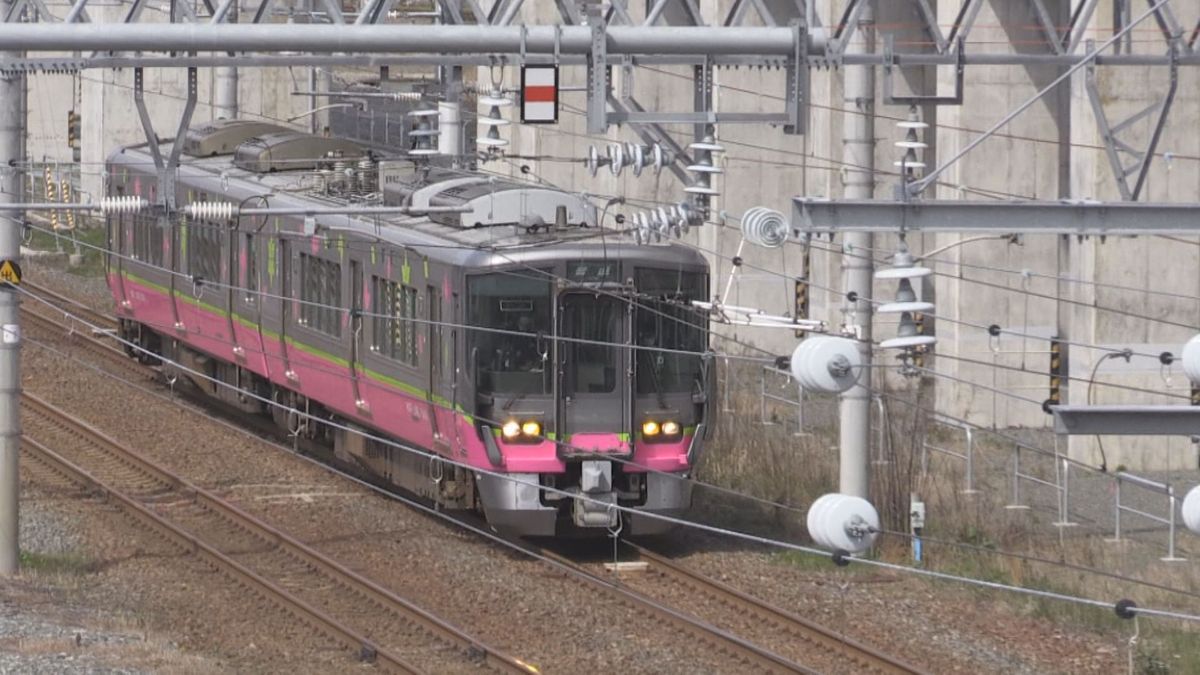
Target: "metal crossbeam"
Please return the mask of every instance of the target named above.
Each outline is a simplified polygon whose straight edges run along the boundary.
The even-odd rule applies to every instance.
[[[1075,435],[1168,435],[1185,436],[1200,435],[1200,407],[1181,405],[1076,405],[1072,406],[1054,406],[1050,408],[1055,419],[1055,431],[1060,434]]]
[[[799,197],[793,200],[792,226],[799,235],[833,234],[841,232],[895,232],[902,229],[911,232],[973,232],[1092,235],[1138,235],[1200,233],[1200,204],[1175,204],[1130,202],[1004,201],[968,201],[946,200],[895,202],[876,200],[829,200]]]

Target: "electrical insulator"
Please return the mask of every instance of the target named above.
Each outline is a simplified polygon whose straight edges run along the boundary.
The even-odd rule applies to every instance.
[[[1183,349],[1181,358],[1184,370],[1190,381],[1195,385],[1200,386],[1200,335],[1196,335],[1187,342]]]
[[[478,123],[487,128],[485,135],[477,137],[476,143],[494,150],[508,145],[509,141],[500,137],[499,128],[510,124],[509,120],[505,119],[500,109],[512,106],[512,100],[504,96],[502,91],[495,89],[486,96],[480,97],[479,102],[483,105],[490,106],[488,116],[479,116]]]
[[[195,202],[187,205],[186,212],[191,218],[209,220],[226,220],[231,219],[237,207],[234,203],[223,201],[209,201],[207,202]]]
[[[777,211],[763,207],[754,207],[745,212],[741,220],[742,232],[745,239],[753,244],[767,248],[778,248],[786,242],[790,233],[790,226],[783,214]]]
[[[910,350],[923,346],[929,346],[936,343],[936,336],[921,335],[913,314],[931,314],[936,307],[931,303],[918,301],[911,281],[932,274],[932,269],[915,266],[913,258],[906,248],[902,248],[893,257],[893,267],[879,270],[874,274],[877,280],[897,280],[899,284],[895,301],[883,304],[876,308],[877,313],[900,313],[900,321],[896,337],[882,341],[879,346],[885,349],[896,348]]]
[[[869,549],[874,542],[880,530],[880,523],[877,511],[867,500],[855,496],[834,493],[824,495],[812,503],[806,518],[809,535],[817,545],[835,551],[843,551],[847,553],[862,553]]]
[[[692,143],[687,147],[694,152],[695,162],[686,169],[696,175],[693,184],[685,188],[685,192],[696,195],[705,200],[720,195],[719,191],[712,187],[712,175],[724,173],[722,169],[716,166],[715,155],[725,152],[723,146],[716,143],[714,137],[710,134],[701,141]]]
[[[149,206],[149,202],[141,197],[133,196],[116,196],[103,198],[99,205],[101,212],[106,215],[132,214],[140,212]]]
[[[433,121],[437,119],[439,114],[437,110],[426,109],[407,112],[407,116],[413,120],[413,125],[407,134],[411,140],[408,154],[416,156],[427,156],[439,154],[437,145],[439,132],[433,125]]]
[[[790,370],[792,375],[804,390],[812,392],[829,393],[842,393],[853,387],[858,380],[862,365],[862,356],[857,344],[852,340],[841,337],[821,335],[803,340],[793,351],[790,362]]]
[[[1183,519],[1186,527],[1195,534],[1200,535],[1200,486],[1196,486],[1191,489],[1183,501],[1182,508]]]
[[[928,128],[928,124],[920,121],[917,108],[914,106],[910,108],[908,120],[896,123],[898,127],[905,131],[905,140],[897,141],[894,145],[904,151],[904,158],[893,163],[902,173],[904,178],[910,178],[919,170],[925,169],[926,165],[917,153],[926,149],[928,145],[921,140],[919,133]]]

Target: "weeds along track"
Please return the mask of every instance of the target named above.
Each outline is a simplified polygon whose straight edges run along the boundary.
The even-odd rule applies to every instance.
[[[638,545],[626,542],[627,546],[642,561],[648,564],[648,576],[637,587],[650,595],[668,592],[673,585],[680,588],[674,595],[694,597],[695,612],[732,633],[741,633],[747,625],[760,632],[765,628],[772,641],[769,646],[786,655],[794,655],[808,663],[819,661],[830,666],[819,668],[822,672],[839,672],[897,674],[912,674],[920,671],[883,653],[786,610],[779,608],[700,573],[670,558]]]
[[[529,673],[528,667],[477,640],[443,620],[397,596],[297,540],[251,516],[226,501],[141,457],[138,453],[40,399],[26,393],[22,401],[24,426],[23,447],[27,456],[87,488],[100,491],[148,527],[188,551],[195,551],[234,582],[367,660],[396,672],[477,672],[482,668],[496,672]]]

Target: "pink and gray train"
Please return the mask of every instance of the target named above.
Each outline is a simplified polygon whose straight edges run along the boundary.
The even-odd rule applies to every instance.
[[[205,393],[250,414],[269,416],[290,432],[330,443],[337,458],[449,508],[477,510],[497,529],[525,536],[596,535],[617,527],[634,534],[661,534],[671,523],[653,515],[678,516],[691,505],[690,473],[709,433],[713,378],[707,321],[689,302],[708,297],[708,268],[702,256],[682,245],[632,245],[597,229],[597,209],[583,197],[557,189],[405,159],[388,160],[351,141],[313,136],[253,121],[219,121],[189,130],[173,189],[177,205],[209,203],[211,218],[155,215],[163,208],[109,217],[107,274],[124,339],[139,346],[130,355],[163,363],[170,376],[189,379]],[[160,188],[151,153],[144,145],[119,148],[107,161],[107,193],[158,202]],[[411,207],[408,214],[303,215],[355,204]],[[225,217],[217,203],[271,208],[301,214]]]

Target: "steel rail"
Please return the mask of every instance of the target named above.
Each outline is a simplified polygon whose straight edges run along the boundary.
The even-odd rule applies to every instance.
[[[854,667],[854,672],[917,674],[922,671],[847,636],[828,629],[800,616],[769,604],[764,601],[704,575],[673,560],[639,545],[627,541],[623,542],[661,574],[712,597],[722,604],[746,611],[788,633],[823,650],[844,656]]]
[[[476,639],[453,625],[339,563],[282,531],[243,511],[227,501],[160,466],[83,421],[27,392],[22,399],[23,405],[99,448],[116,461],[178,491],[190,495],[201,508],[235,525],[334,580],[374,604],[394,614],[416,622],[429,634],[456,647],[469,657],[480,657],[485,664],[503,672],[531,673],[529,666]],[[364,647],[379,648],[372,643],[362,643]]]
[[[96,326],[102,326],[116,329],[117,325],[116,320],[111,316],[98,311],[84,303],[26,279],[21,282],[25,289],[72,314],[83,314],[82,319]]]
[[[812,674],[818,672],[770,651],[693,616],[667,606],[636,590],[616,584],[585,569],[570,559],[556,552],[543,547],[538,547],[510,538],[505,540],[535,557],[546,560],[571,573],[576,581],[594,586],[613,596],[617,600],[632,604],[675,626],[716,651],[741,660],[757,672],[770,673],[797,673]]]
[[[71,481],[99,491],[108,499],[182,549],[194,552],[236,582],[250,588],[259,590],[263,596],[300,620],[312,626],[349,649],[358,651],[360,657],[395,672],[412,673],[420,672],[397,656],[379,648],[366,637],[343,625],[317,608],[310,605],[149,509],[133,498],[110,486],[92,474],[33,439],[23,435],[22,447],[28,455]]]

